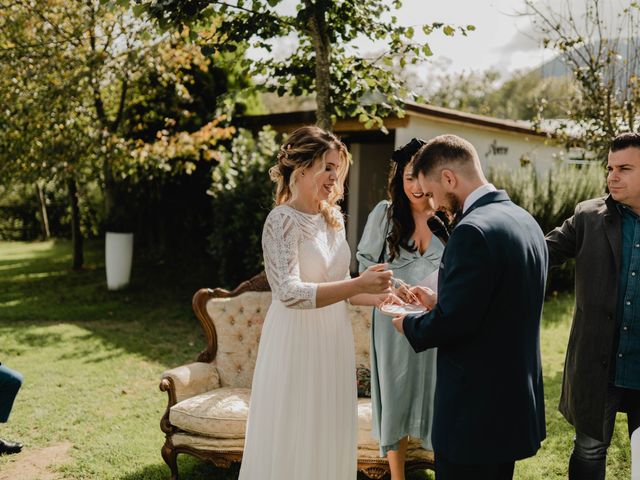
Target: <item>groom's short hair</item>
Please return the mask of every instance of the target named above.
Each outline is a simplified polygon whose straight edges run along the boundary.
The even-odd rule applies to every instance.
[[[450,134],[435,137],[427,142],[416,154],[413,163],[413,176],[417,177],[420,173],[427,177],[431,177],[446,168],[451,168],[462,173],[470,173],[481,167],[479,159],[476,151],[472,144],[466,140],[458,136]]]

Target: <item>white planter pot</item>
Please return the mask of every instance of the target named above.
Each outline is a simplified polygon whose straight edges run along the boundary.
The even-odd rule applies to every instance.
[[[107,286],[109,290],[117,290],[125,287],[129,284],[132,262],[134,233],[119,233],[107,232],[105,244],[105,258],[106,268]]]

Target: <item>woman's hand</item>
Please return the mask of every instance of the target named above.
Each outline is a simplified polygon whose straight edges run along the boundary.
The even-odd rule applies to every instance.
[[[417,286],[409,288],[410,290],[417,298],[420,304],[421,304],[429,310],[432,310],[437,302],[437,295],[434,291],[427,287]]]
[[[415,295],[411,292],[411,288],[409,285],[402,283],[404,284],[398,284],[394,292],[396,296],[404,302],[409,304],[413,304],[417,303],[417,299]]]
[[[384,305],[390,305],[388,304],[399,305],[403,305],[405,302],[399,297],[393,293],[389,293],[385,294],[375,295],[376,300],[374,306],[379,309]]]
[[[393,272],[390,270],[386,270],[387,266],[386,264],[377,264],[369,267],[363,272],[360,275],[356,280],[358,283],[359,288],[362,293],[379,294],[387,294],[392,293],[391,280],[393,277]]]

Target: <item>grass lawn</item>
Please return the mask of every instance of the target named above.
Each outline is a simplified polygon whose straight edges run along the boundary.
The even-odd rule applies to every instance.
[[[159,376],[164,370],[193,360],[204,345],[204,337],[190,307],[191,295],[202,286],[216,287],[215,278],[207,272],[202,263],[177,262],[173,265],[135,262],[131,287],[125,292],[106,291],[102,245],[98,242],[88,243],[86,250],[86,268],[81,272],[70,272],[70,246],[68,242],[0,243],[0,361],[24,374],[25,383],[18,397],[9,423],[0,425],[0,436],[21,440],[25,445],[24,454],[0,457],[0,476],[24,455],[57,445],[68,445],[62,462],[44,468],[58,476],[14,475],[15,480],[34,478],[156,480],[168,478],[169,472],[159,453],[164,439],[158,424],[166,405],[166,395],[158,390]],[[564,354],[569,330],[572,300],[568,295],[546,302],[542,335],[548,437],[537,457],[517,463],[515,479],[565,479],[572,439],[572,430],[556,410],[560,392]],[[608,479],[630,478],[629,444],[624,417],[620,414],[608,462]],[[180,454],[179,467],[182,480],[236,479],[237,468],[225,471]],[[420,478],[434,478],[429,474]]]

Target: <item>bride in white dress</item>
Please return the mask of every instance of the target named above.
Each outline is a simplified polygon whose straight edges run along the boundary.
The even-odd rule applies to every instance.
[[[345,300],[354,303],[370,305],[378,304],[389,295],[392,274],[381,265],[374,265],[354,280],[349,277],[350,252],[345,236],[343,218],[335,202],[342,198],[343,184],[349,166],[347,148],[332,134],[316,127],[302,127],[291,134],[278,154],[278,164],[271,169],[271,177],[277,183],[276,206],[266,218],[262,239],[266,274],[274,296],[264,323],[254,375],[244,451],[239,480],[352,480],[356,478],[357,404],[354,343]]]

